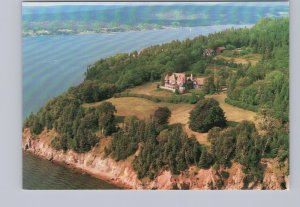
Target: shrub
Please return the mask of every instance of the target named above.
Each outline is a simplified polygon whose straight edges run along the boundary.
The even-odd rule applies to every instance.
[[[154,113],[153,117],[156,122],[161,125],[169,123],[168,122],[169,117],[170,119],[171,113],[171,112],[168,107],[159,107]]]
[[[225,118],[223,110],[220,108],[219,104],[216,100],[212,99],[207,99],[199,102],[196,106],[190,113],[189,127],[194,131],[201,132],[206,132],[210,129],[214,127],[225,127],[226,125],[226,118]]]
[[[229,177],[229,173],[225,171],[221,171],[221,177],[225,179],[228,179]]]

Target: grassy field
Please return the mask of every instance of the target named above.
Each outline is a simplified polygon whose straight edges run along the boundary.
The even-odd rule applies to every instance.
[[[259,54],[251,54],[247,55],[238,57],[227,57],[224,55],[218,55],[214,58],[217,59],[223,59],[229,62],[231,62],[239,64],[247,64],[251,63],[252,65],[256,65],[259,61],[260,59],[261,61],[261,55]]]
[[[116,107],[118,116],[127,116],[134,115],[141,119],[146,119],[150,117],[158,107],[162,107],[166,106],[167,107],[172,111],[172,115],[170,119],[170,123],[183,123],[183,124],[187,123],[188,119],[188,115],[189,111],[193,108],[193,105],[189,104],[177,104],[165,103],[159,102],[161,103],[155,103],[146,99],[133,97],[124,97],[120,98],[112,98],[105,101],[107,101],[112,103]],[[99,105],[103,102],[96,102],[98,103],[84,104],[83,107],[94,107]],[[187,116],[185,117],[180,118],[181,116],[187,114]]]
[[[159,82],[152,82],[139,86],[135,87],[131,89],[129,89],[126,91],[131,93],[138,94],[143,94],[151,96],[165,97],[169,97],[172,96],[173,92],[161,89],[157,89],[157,85],[161,83]]]
[[[150,117],[158,107],[162,107],[166,106],[172,111],[171,116],[169,122],[170,124],[179,123],[183,124],[186,131],[189,136],[194,135],[198,141],[202,144],[209,144],[207,140],[207,133],[202,133],[194,132],[188,128],[188,124],[189,116],[189,112],[193,109],[194,105],[188,104],[182,104],[160,103],[155,103],[151,101],[145,99],[133,97],[124,97],[120,98],[113,98],[105,100],[112,103],[116,107],[117,111],[116,116],[127,116],[134,115],[141,119],[146,119]],[[84,104],[83,107],[95,107],[101,104],[101,101],[96,103],[88,104]]]
[[[224,93],[220,93],[220,94],[209,95],[205,97],[208,98],[212,98],[218,101],[222,109],[224,110],[227,120],[235,122],[240,122],[244,120],[253,121],[255,121],[256,115],[256,113],[254,112],[239,108],[225,103],[225,98],[228,96]]]
[[[189,104],[182,104],[162,103],[164,102],[156,103],[142,98],[130,97],[124,97],[120,98],[113,98],[105,100],[112,103],[116,107],[117,111],[116,115],[122,117],[134,115],[141,119],[148,119],[154,112],[158,107],[167,107],[172,111],[171,116],[169,122],[170,124],[179,123],[183,124],[186,132],[190,136],[194,135],[198,141],[202,144],[210,144],[207,140],[207,133],[200,133],[192,131],[188,126],[189,117],[189,113],[195,105]],[[235,107],[225,103],[226,94],[222,93],[218,94],[206,96],[206,98],[213,98],[219,102],[221,107],[224,111],[227,119],[232,122],[239,122],[243,120],[255,121],[256,113]],[[151,93],[151,85],[155,87],[155,83],[151,83],[153,84],[148,84],[134,88],[135,93],[144,91],[147,93]],[[103,102],[97,102],[95,103],[87,104],[83,104],[83,107],[95,107],[101,104]]]

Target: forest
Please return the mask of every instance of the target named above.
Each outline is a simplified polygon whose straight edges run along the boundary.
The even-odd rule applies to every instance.
[[[234,162],[240,163],[243,167],[243,171],[247,176],[244,182],[246,188],[249,182],[262,182],[263,168],[260,164],[261,158],[271,158],[279,160],[282,164],[288,161],[289,147],[289,20],[285,18],[274,19],[266,18],[261,20],[253,28],[229,29],[221,32],[182,41],[174,41],[125,54],[118,54],[112,57],[100,60],[87,68],[84,81],[80,84],[71,88],[63,94],[51,100],[35,114],[31,114],[24,122],[24,128],[30,128],[32,135],[38,135],[45,129],[55,129],[59,135],[53,139],[52,146],[65,151],[71,149],[80,152],[88,151],[99,142],[99,136],[95,133],[101,131],[100,139],[111,137],[111,145],[105,147],[105,155],[117,160],[124,160],[133,155],[132,165],[140,179],[147,177],[152,179],[165,169],[176,175],[192,166],[203,168],[229,166]],[[83,108],[82,103],[91,103],[105,100],[129,88],[149,82],[160,81],[164,74],[171,72],[183,72],[204,75],[208,77],[203,88],[203,94],[212,94],[220,92],[220,87],[225,85],[228,89],[226,102],[241,108],[257,111],[259,119],[259,124],[245,121],[232,125],[227,120],[217,101],[210,99],[198,99],[194,109],[190,112],[189,126],[193,131],[208,132],[209,146],[199,144],[194,137],[189,137],[180,124],[169,124],[168,120],[171,112],[167,109],[159,109],[147,120],[141,120],[134,116],[126,117],[122,121],[115,115],[116,109],[110,102],[104,102],[96,108]],[[246,64],[234,64],[204,56],[203,51],[207,48],[216,48],[222,46],[229,48],[247,48],[248,52],[261,54],[262,58],[256,65]],[[208,65],[218,65],[224,67],[216,73],[209,69]]]

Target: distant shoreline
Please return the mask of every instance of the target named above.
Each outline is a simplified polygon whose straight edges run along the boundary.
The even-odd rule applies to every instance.
[[[47,30],[44,30],[44,33],[38,34],[25,34],[24,36],[24,30],[22,33],[22,37],[31,37],[50,36],[61,36],[80,35],[84,35],[103,34],[113,34],[125,32],[133,32],[152,31],[162,30],[171,29],[190,29],[202,27],[209,27],[226,26],[230,26],[234,27],[238,26],[245,27],[251,27],[255,24],[222,24],[220,25],[202,25],[190,27],[186,26],[177,26],[179,27],[172,26],[168,26],[160,28],[146,29],[134,29],[115,31],[107,31],[103,32],[91,31],[80,32],[68,33],[51,33]]]

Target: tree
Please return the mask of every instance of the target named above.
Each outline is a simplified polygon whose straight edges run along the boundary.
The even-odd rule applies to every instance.
[[[262,170],[260,166],[260,162],[262,155],[262,140],[259,136],[254,124],[250,122],[246,121],[242,121],[236,128],[237,134],[236,141],[235,160],[244,166],[244,171],[251,177],[248,177],[252,179],[255,181],[261,181],[262,177]]]
[[[99,128],[104,135],[109,135],[115,131],[116,129],[115,117],[114,113],[117,111],[114,105],[113,105],[109,102],[103,102],[97,109],[97,111],[99,114],[98,122],[99,126]]]
[[[223,110],[220,108],[219,104],[216,100],[212,99],[207,99],[200,101],[196,106],[190,113],[189,122],[189,126],[193,131],[202,132],[206,132],[210,129],[214,127],[225,127],[226,125],[226,118],[225,118]]]
[[[213,158],[211,154],[209,152],[208,153],[206,148],[203,148],[202,151],[198,165],[201,168],[209,168],[213,162]]]
[[[155,111],[153,117],[156,122],[160,125],[167,124],[168,122],[169,117],[170,119],[171,113],[171,112],[168,107],[160,107],[156,110]]]
[[[42,132],[43,128],[43,126],[40,122],[38,117],[35,117],[33,123],[33,124],[30,128],[30,132],[36,135],[40,134]]]
[[[194,84],[192,80],[191,82],[190,78],[189,81],[188,79],[185,85],[186,89],[189,89],[187,90],[192,89],[194,88]]]
[[[205,94],[212,94],[216,92],[216,86],[215,86],[213,77],[209,76],[211,77],[206,78],[203,86],[203,89],[202,89]]]
[[[206,67],[206,62],[203,60],[201,60],[195,63],[191,66],[192,72],[195,74],[204,74]]]
[[[221,128],[214,127],[216,128],[211,129],[208,134],[208,140],[210,141],[211,145],[211,152],[213,157],[216,164],[228,166],[230,165],[231,161],[234,157],[236,141],[236,134],[235,129],[230,127],[224,130],[221,130]]]

